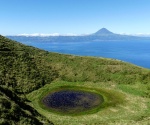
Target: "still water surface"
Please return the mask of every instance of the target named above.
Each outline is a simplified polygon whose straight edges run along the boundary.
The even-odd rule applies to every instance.
[[[71,90],[61,90],[59,91],[58,91],[51,93],[44,97],[42,101],[45,106],[50,109],[59,113],[67,113],[71,114],[73,113],[77,114],[85,111],[90,110],[94,108],[98,108],[103,102],[104,100],[102,96],[98,94],[94,93],[81,91]]]

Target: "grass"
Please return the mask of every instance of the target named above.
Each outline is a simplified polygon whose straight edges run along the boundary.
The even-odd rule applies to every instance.
[[[78,82],[74,83],[62,81],[57,81],[50,84],[46,85],[40,89],[28,94],[28,99],[33,102],[30,104],[36,109],[43,115],[50,119],[57,125],[64,125],[62,124],[69,125],[79,125],[81,124],[88,125],[109,124],[136,124],[140,123],[144,124],[148,124],[148,119],[150,111],[149,109],[148,102],[149,99],[129,93],[127,93],[118,88],[118,86],[112,86],[107,87],[103,84],[95,83],[94,82],[95,86],[100,86],[93,88],[92,85],[94,83],[86,82]],[[77,115],[79,116],[73,115],[69,115],[71,116],[54,113],[42,107],[40,103],[39,102],[40,97],[43,97],[44,94],[52,90],[61,86],[70,86],[72,83],[72,86],[76,86],[81,88],[88,89],[92,88],[92,91],[95,90],[99,93],[104,96],[105,103],[102,108],[98,109],[94,114],[92,113],[90,114],[86,113],[83,115]],[[87,86],[89,87],[84,87]]]
[[[52,86],[47,86],[49,87],[46,86],[41,89],[36,92],[38,93],[34,93],[32,94],[28,97],[33,97],[34,94],[36,95],[36,100],[39,106],[46,110],[46,111],[50,111],[54,112],[53,111],[49,109],[41,103],[42,98],[47,94],[50,92],[52,92],[57,91],[62,89],[73,90],[83,91],[97,94],[100,96],[103,96],[104,100],[104,102],[99,106],[87,111],[83,112],[69,114],[63,113],[64,114],[60,113],[58,114],[63,115],[68,115],[75,116],[80,115],[91,114],[108,107],[112,106],[112,107],[122,103],[124,102],[123,98],[124,96],[120,94],[120,96],[117,92],[109,90],[95,88],[91,87],[93,88],[81,86],[70,86],[70,84],[66,85],[67,84],[63,85],[60,81],[61,86],[54,87]],[[32,98],[28,98],[31,100],[32,102]],[[40,94],[40,95],[38,94],[39,92]]]
[[[150,70],[117,60],[111,59],[100,58],[92,57],[87,57],[68,55],[61,54],[57,53],[53,53],[45,51],[29,46],[24,45],[6,38],[0,35],[0,89],[4,91],[0,91],[0,109],[1,119],[0,124],[38,124],[53,123],[57,125],[129,125],[149,125],[150,117]],[[94,112],[92,110],[87,113],[80,115],[69,116],[51,112],[42,107],[38,100],[45,94],[55,88],[59,88],[61,86],[73,86],[74,88],[78,87],[86,89],[100,93],[104,98],[105,102],[99,110],[95,109]]]
[[[118,85],[118,88],[127,93],[139,96],[144,96],[145,95],[145,91],[144,93],[143,89],[137,88],[135,86],[129,85]]]

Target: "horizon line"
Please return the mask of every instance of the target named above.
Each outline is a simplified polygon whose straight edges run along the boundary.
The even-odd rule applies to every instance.
[[[81,34],[67,33],[66,34],[54,33],[49,34],[45,33],[47,34],[43,33],[30,33],[32,34],[28,33],[30,34],[26,33],[22,33],[24,34],[9,35],[2,35],[5,36],[19,36],[34,37],[38,37],[36,36],[42,37],[57,36],[87,36],[92,34],[94,33],[89,34],[91,33]],[[149,36],[150,36],[150,33],[136,33],[132,34],[128,33],[113,33],[115,34],[122,35],[137,36],[146,36],[144,37]]]

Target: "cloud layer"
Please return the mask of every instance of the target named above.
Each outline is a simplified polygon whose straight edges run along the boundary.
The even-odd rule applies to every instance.
[[[38,36],[42,37],[55,36],[81,36],[90,35],[88,34],[79,34],[81,35],[77,34],[69,33],[65,34],[61,34],[57,33],[49,34],[38,33],[30,34],[25,33],[23,34],[19,34],[16,36]]]

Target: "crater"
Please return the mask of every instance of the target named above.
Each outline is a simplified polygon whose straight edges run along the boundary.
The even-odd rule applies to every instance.
[[[80,90],[62,89],[61,90],[57,90],[49,93],[49,94],[44,97],[43,96],[42,102],[49,110],[54,111],[58,113],[73,114],[78,114],[94,110],[99,108],[104,101],[102,95],[92,92],[81,90]]]

